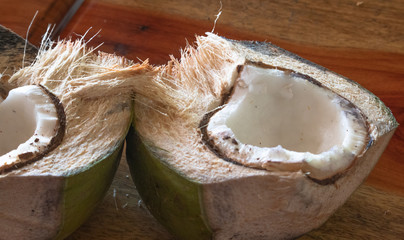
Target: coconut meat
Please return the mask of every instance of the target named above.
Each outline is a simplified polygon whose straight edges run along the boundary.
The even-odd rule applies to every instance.
[[[35,85],[28,85],[11,90],[6,98],[0,102],[0,172],[11,170],[40,158],[56,146],[50,146],[57,144],[56,137],[60,139],[63,121],[60,121],[60,111],[55,103],[55,97],[43,87]]]
[[[268,66],[264,67],[252,64],[247,64],[239,67],[239,74],[235,82],[233,90],[226,103],[211,116],[206,128],[207,139],[211,149],[221,157],[235,163],[250,167],[272,171],[302,171],[313,179],[320,180],[329,179],[339,175],[351,165],[355,158],[363,153],[368,141],[368,131],[366,123],[360,111],[353,104],[309,77],[286,69],[278,69]]]

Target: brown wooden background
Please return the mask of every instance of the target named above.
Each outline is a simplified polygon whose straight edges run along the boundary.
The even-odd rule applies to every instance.
[[[175,1],[153,0],[86,0],[68,0],[64,1],[48,0],[0,0],[0,23],[25,37],[31,21],[38,10],[29,32],[28,39],[37,46],[48,24],[56,24],[55,39],[82,36],[88,29],[87,40],[101,30],[88,45],[95,46],[103,43],[99,50],[118,54],[134,60],[149,58],[152,64],[164,64],[169,58],[169,53],[178,57],[180,48],[185,46],[187,40],[192,43],[196,34],[200,35],[212,30],[215,18],[221,8],[222,12],[215,29],[217,34],[230,38],[248,40],[269,41],[356,81],[380,97],[392,111],[400,124],[404,126],[404,2],[400,0],[385,1],[367,0],[361,1],[343,0],[339,1],[281,0],[266,1],[256,0],[179,0]],[[404,239],[404,128],[400,126],[376,167],[367,180],[329,221],[319,229],[305,235],[300,239]],[[69,239],[168,239],[172,238],[148,213],[141,202],[132,181],[124,158],[112,186],[103,202],[86,224],[73,234]]]

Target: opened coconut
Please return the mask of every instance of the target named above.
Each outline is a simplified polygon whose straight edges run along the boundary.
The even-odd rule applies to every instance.
[[[0,239],[63,239],[80,226],[90,214],[110,185],[119,161],[123,144],[132,116],[132,92],[114,85],[114,81],[127,79],[129,74],[132,79],[147,69],[146,65],[133,64],[120,57],[103,53],[94,54],[94,50],[86,48],[83,40],[71,41],[61,41],[55,44],[45,39],[38,53],[36,49],[7,29],[1,28],[0,55],[1,70],[0,100]],[[92,89],[96,83],[100,83],[96,91]],[[97,91],[96,97],[89,95]]]
[[[173,59],[165,66],[155,69],[158,73],[149,81],[138,82],[138,93],[135,103],[135,116],[128,137],[127,157],[137,189],[151,213],[179,239],[291,239],[322,225],[363,181],[372,169],[392,136],[397,124],[391,112],[378,98],[358,84],[269,43],[231,41],[212,34],[197,38],[197,46],[186,48],[180,60]]]

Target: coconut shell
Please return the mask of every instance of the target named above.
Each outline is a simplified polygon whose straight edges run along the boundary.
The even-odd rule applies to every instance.
[[[197,45],[184,50],[180,60],[173,60],[165,66],[150,84],[159,89],[158,93],[147,96],[137,96],[136,100],[143,104],[135,104],[135,117],[127,139],[127,157],[134,180],[140,194],[151,213],[179,239],[287,239],[294,238],[320,226],[341,206],[369,174],[388,143],[398,125],[391,112],[378,98],[355,82],[332,72],[269,43],[233,41],[210,34],[204,37],[197,37]],[[365,115],[369,131],[370,140],[366,151],[355,159],[351,166],[330,182],[313,181],[303,171],[269,171],[242,166],[221,158],[205,145],[200,129],[204,116],[218,108],[231,88],[239,66],[247,62],[255,62],[291,70],[309,76],[349,101]]]

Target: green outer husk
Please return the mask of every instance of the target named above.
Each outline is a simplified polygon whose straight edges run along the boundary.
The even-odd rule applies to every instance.
[[[55,239],[63,239],[72,233],[86,221],[96,207],[102,200],[110,186],[119,164],[121,158],[123,147],[123,142],[98,162],[95,165],[88,167],[85,171],[72,175],[66,177],[64,187],[63,206],[64,204],[63,215],[63,221],[59,232]]]
[[[195,240],[200,239],[211,239],[212,232],[205,220],[205,216],[201,204],[201,196],[202,188],[201,184],[189,180],[172,169],[153,154],[152,147],[145,145],[141,140],[133,126],[132,126],[127,136],[127,149],[126,151],[128,164],[137,189],[142,199],[153,216],[173,234],[178,239],[182,239],[186,240],[191,239]]]
[[[88,166],[85,170],[78,173],[67,176],[64,184],[63,207],[63,222],[61,223],[61,227],[55,239],[64,239],[80,227],[90,216],[99,203],[101,202],[112,183],[114,177],[119,165],[122,155],[125,137],[123,137],[113,150],[112,150],[105,156],[97,161],[94,165]],[[129,122],[132,122],[134,111],[132,110],[131,113]],[[128,125],[125,132],[128,133],[131,124]],[[132,109],[133,109],[133,101],[132,103]]]
[[[63,208],[63,221],[60,229],[55,239],[64,239],[80,227],[90,216],[99,203],[101,202],[111,185],[120,163],[124,146],[125,136],[117,143],[116,147],[110,150],[107,155],[100,159],[93,165],[88,166],[85,170],[78,173],[67,176],[64,185]],[[129,119],[129,123],[133,121],[134,112],[133,107],[134,102],[132,100],[131,105],[132,110]],[[128,134],[130,128],[130,124],[128,124],[124,133]]]

